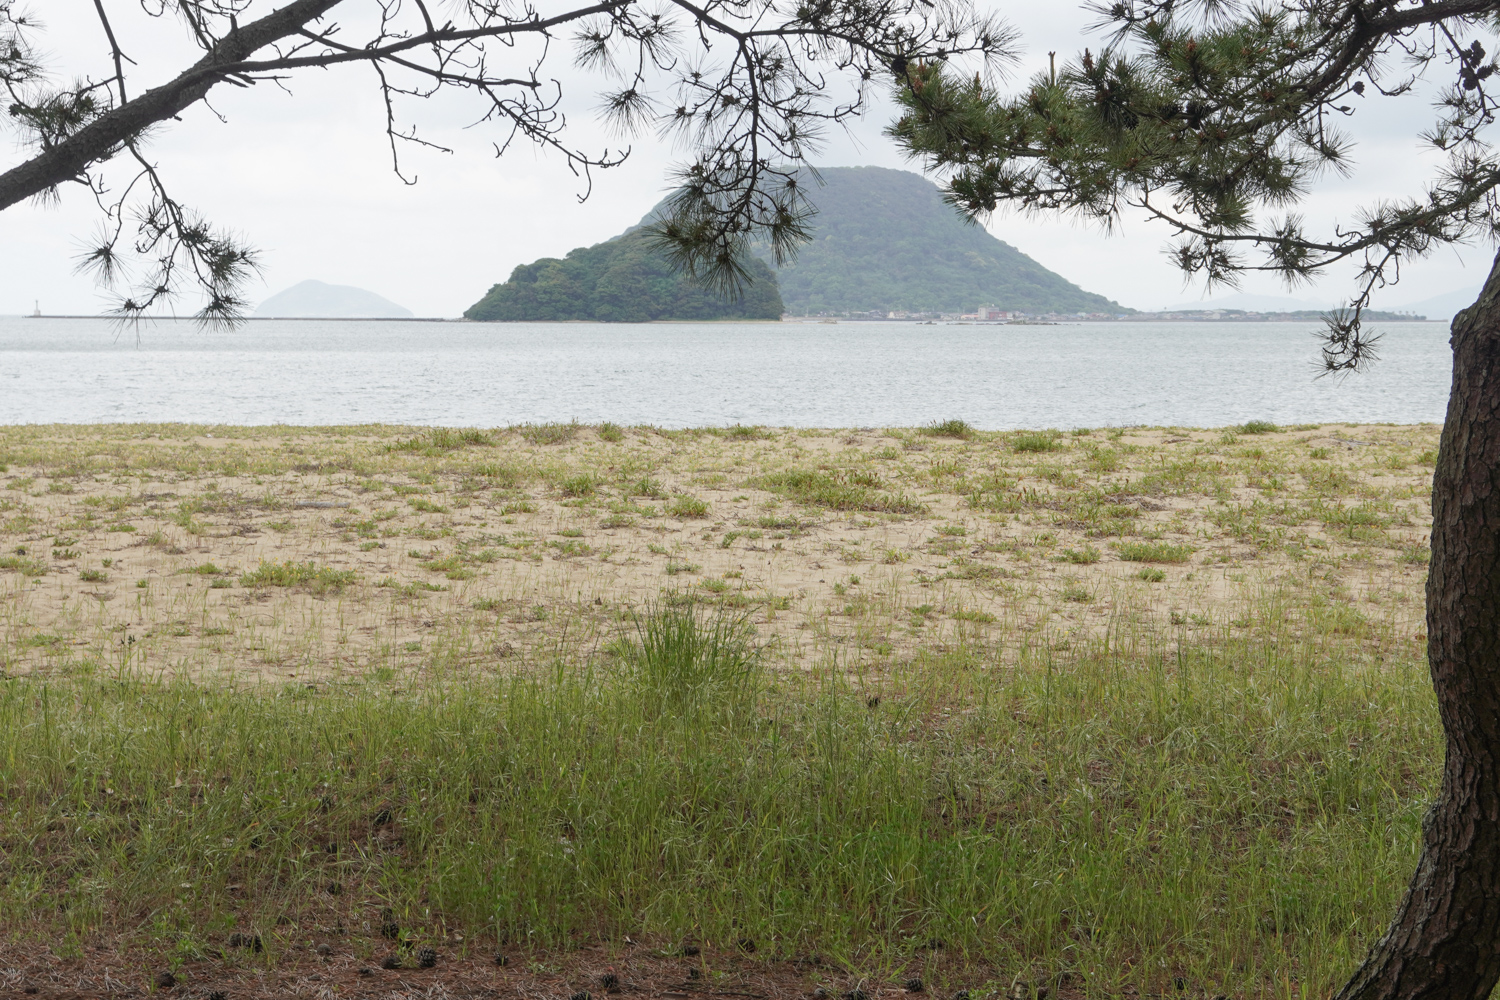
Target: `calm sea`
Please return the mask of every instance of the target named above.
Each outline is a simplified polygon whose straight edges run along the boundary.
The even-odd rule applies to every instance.
[[[1451,375],[1446,323],[1383,324],[1382,361],[1369,373],[1340,380],[1315,378],[1315,323],[1203,324],[1108,323],[1050,326],[933,326],[897,323],[592,325],[328,321],[255,321],[232,333],[201,332],[188,322],[165,322],[121,333],[102,320],[0,318],[0,423],[177,421],[230,424],[349,424],[370,422],[470,426],[570,420],[677,427],[746,424],[813,426],[908,426],[959,417],[982,429],[1148,425],[1219,426],[1259,418],[1279,423],[1442,421]]]

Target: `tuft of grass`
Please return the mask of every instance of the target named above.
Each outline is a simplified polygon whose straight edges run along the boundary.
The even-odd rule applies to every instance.
[[[594,496],[597,489],[597,480],[591,474],[580,474],[566,479],[559,485],[559,489],[563,496],[574,498],[584,498]]]
[[[88,582],[100,583],[108,581],[108,574],[102,570],[88,569],[84,569],[79,572],[79,578],[81,581]]]
[[[880,484],[880,478],[872,473],[855,470],[822,471],[793,469],[761,477],[760,484],[763,488],[786,496],[800,503],[834,510],[849,511],[856,510],[903,514],[925,513],[927,507],[902,495],[880,492],[877,488]]]
[[[393,452],[413,452],[429,455],[434,455],[470,446],[485,446],[494,444],[488,435],[476,429],[464,429],[434,428],[425,434],[390,445],[387,450]]]
[[[732,440],[758,440],[772,437],[771,432],[759,426],[746,426],[735,424],[725,429],[724,435]]]
[[[1232,429],[1234,433],[1245,435],[1254,435],[1280,432],[1280,428],[1275,424],[1267,421],[1253,420]]]
[[[178,572],[208,576],[220,575],[227,572],[211,562],[201,564]]]
[[[1153,567],[1142,567],[1135,575],[1140,579],[1149,583],[1157,583],[1164,582],[1166,578],[1166,574],[1163,570]]]
[[[661,484],[652,477],[642,477],[629,484],[625,492],[630,496],[643,497],[657,499],[665,498],[667,494]]]
[[[554,445],[564,443],[575,438],[581,426],[575,422],[565,423],[523,424],[515,430],[530,443],[538,445]]]
[[[604,422],[599,425],[597,429],[597,434],[601,440],[611,443],[617,443],[623,440],[624,436],[624,431],[620,426],[611,422]]]
[[[1116,549],[1119,558],[1125,561],[1163,563],[1186,563],[1195,551],[1192,546],[1163,542],[1120,542]]]
[[[1057,434],[1048,432],[1022,432],[1014,435],[1009,442],[1013,451],[1023,453],[1040,453],[1057,451],[1062,449],[1063,445]]]
[[[667,506],[667,513],[674,517],[685,518],[703,518],[709,515],[709,505],[701,499],[685,495],[681,495],[674,498],[672,502]]]
[[[975,429],[965,421],[957,419],[952,419],[940,422],[936,422],[921,428],[921,432],[930,436],[946,437],[964,440],[972,439],[976,434]]]
[[[1087,545],[1080,549],[1067,548],[1062,550],[1061,555],[1063,560],[1074,564],[1089,565],[1099,562],[1101,557],[1100,551],[1092,545]]]
[[[338,570],[308,562],[276,562],[262,561],[256,569],[240,576],[240,585],[246,587],[291,587],[302,588],[316,594],[340,591],[357,580],[357,573],[352,570]]]
[[[616,645],[629,684],[646,696],[648,713],[708,712],[717,715],[753,707],[763,667],[754,629],[745,617],[719,609],[710,612],[691,601],[662,601],[631,617],[632,632]]]

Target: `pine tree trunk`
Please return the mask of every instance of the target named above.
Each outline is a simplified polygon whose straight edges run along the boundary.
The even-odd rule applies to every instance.
[[[1418,867],[1390,927],[1336,1000],[1483,1000],[1500,977],[1500,260],[1498,256],[1478,302],[1455,317],[1452,329],[1453,372],[1451,394],[1433,481],[1431,558],[1427,589],[1428,659],[1447,741],[1441,790],[1424,823],[1422,852]]]

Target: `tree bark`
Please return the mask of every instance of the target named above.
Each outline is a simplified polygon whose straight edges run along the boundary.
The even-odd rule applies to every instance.
[[[1424,822],[1422,852],[1416,872],[1389,928],[1336,1000],[1484,1000],[1500,978],[1500,259],[1499,255],[1477,302],[1454,318],[1450,340],[1453,357],[1451,394],[1433,481],[1431,557],[1427,588],[1428,659],[1446,740],[1441,789]]]

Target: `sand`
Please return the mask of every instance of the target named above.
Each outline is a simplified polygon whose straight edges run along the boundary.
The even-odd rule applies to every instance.
[[[1438,427],[1319,425],[1247,434],[1225,429],[1143,428],[947,437],[912,429],[740,429],[687,431],[564,425],[456,433],[385,425],[333,428],[103,425],[0,428],[0,671],[194,677],[230,683],[321,683],[390,672],[414,678],[450,670],[525,670],[554,659],[602,656],[654,602],[691,599],[749,617],[777,669],[886,670],[910,657],[980,647],[1000,663],[1031,651],[1080,652],[1111,642],[1223,641],[1254,635],[1350,643],[1371,661],[1421,648],[1430,478]]]

